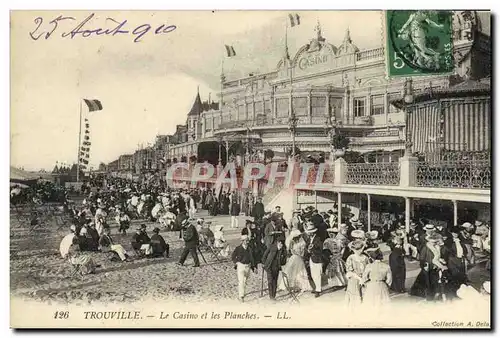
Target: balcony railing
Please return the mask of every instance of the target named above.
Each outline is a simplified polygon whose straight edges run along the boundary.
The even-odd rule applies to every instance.
[[[387,163],[364,163],[346,164],[346,184],[371,185],[394,185],[396,186],[400,184],[400,172],[399,163],[393,162]]]
[[[291,184],[303,186],[299,189],[315,189],[315,184],[321,184],[318,189],[324,189],[325,185],[338,186],[347,185],[365,185],[415,187],[450,188],[463,189],[491,189],[491,160],[483,158],[473,158],[453,160],[429,161],[419,161],[413,158],[401,158],[400,162],[378,163],[347,163],[342,159],[337,160],[335,164],[325,165],[323,175],[319,175],[320,169],[319,165],[309,168],[304,182],[303,174],[306,167],[298,167],[299,172],[294,171]],[[192,170],[178,168],[174,173],[174,180],[190,181],[193,179]],[[238,187],[243,181],[243,169],[240,168],[236,170]],[[274,185],[278,190],[283,188],[284,178],[275,178]],[[218,176],[216,169],[212,177],[201,179],[202,182],[215,182]],[[271,170],[269,166],[262,180],[265,184],[270,177]],[[253,168],[251,177],[256,177],[259,169]],[[282,173],[288,169],[284,166],[277,169],[278,173]],[[205,175],[206,172],[202,170],[201,175]]]
[[[436,162],[432,161],[427,161],[417,162],[416,179],[416,185],[422,187],[437,187],[460,188],[486,189],[491,188],[491,160],[452,160]]]
[[[356,55],[356,60],[359,61],[363,61],[371,59],[382,58],[384,57],[384,48],[376,48],[374,49],[366,50],[358,52]]]

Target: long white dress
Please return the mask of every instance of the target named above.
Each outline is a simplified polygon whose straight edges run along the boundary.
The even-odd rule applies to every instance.
[[[363,293],[363,305],[375,307],[379,307],[390,302],[389,291],[389,286],[392,282],[392,274],[389,265],[380,261],[375,261],[366,267],[363,276],[363,281],[366,282],[366,287]]]
[[[311,291],[312,289],[311,285],[308,278],[306,269],[305,264],[303,259],[306,247],[306,243],[302,237],[297,241],[292,241],[290,245],[290,251],[292,255],[288,260],[286,264],[282,267],[282,271],[287,275],[289,287],[292,288],[301,290],[302,292],[307,291]],[[287,290],[283,278],[279,278],[278,290]]]

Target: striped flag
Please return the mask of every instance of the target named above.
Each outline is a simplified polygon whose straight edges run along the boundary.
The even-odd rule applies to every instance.
[[[231,57],[236,56],[236,53],[233,46],[231,46],[225,45],[227,56],[227,57]]]
[[[89,110],[89,112],[98,111],[102,110],[103,108],[103,107],[100,101],[95,99],[92,100],[84,99],[84,101],[87,105]]]
[[[289,16],[290,22],[291,27],[293,27],[297,25],[300,25],[300,17],[297,13],[291,14],[290,12]]]

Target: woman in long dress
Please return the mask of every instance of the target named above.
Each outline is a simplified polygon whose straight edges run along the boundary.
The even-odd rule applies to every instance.
[[[348,306],[353,306],[360,305],[362,301],[361,284],[363,275],[365,268],[369,263],[369,259],[363,252],[365,245],[364,241],[360,240],[355,240],[349,244],[348,247],[353,253],[346,259],[346,276],[348,280],[345,297]]]
[[[405,293],[406,269],[405,256],[405,252],[403,248],[403,240],[400,236],[395,236],[390,244],[391,252],[389,256],[389,265],[391,270],[392,278],[391,288],[394,292],[401,293]]]
[[[282,272],[287,276],[289,287],[293,289],[297,289],[303,292],[312,290],[311,284],[310,284],[303,258],[305,254],[306,244],[299,230],[293,230],[285,242],[286,247],[291,252],[291,256],[282,268]],[[278,286],[278,290],[286,290],[283,278],[281,278]]]
[[[345,268],[345,264],[342,260],[342,248],[339,244],[335,239],[335,236],[338,231],[338,228],[328,228],[327,231],[331,238],[326,239],[323,244],[323,249],[329,253],[329,260],[326,269],[326,274],[328,278],[328,282],[329,286],[342,287],[346,285],[347,281]]]
[[[382,262],[383,255],[379,248],[372,248],[366,251],[372,262],[365,269],[363,275],[363,282],[366,286],[363,295],[363,304],[368,306],[379,307],[390,302],[389,291],[389,286],[392,282],[392,277],[391,270],[388,264]]]

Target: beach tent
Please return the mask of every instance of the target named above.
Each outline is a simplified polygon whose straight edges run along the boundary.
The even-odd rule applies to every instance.
[[[35,173],[31,173],[11,166],[10,169],[10,182],[27,184],[34,183],[38,180],[39,176]]]
[[[70,233],[63,238],[60,244],[60,251],[62,258],[64,258],[68,255],[69,251],[70,248],[73,243],[73,239],[75,238],[75,234],[74,233]]]

